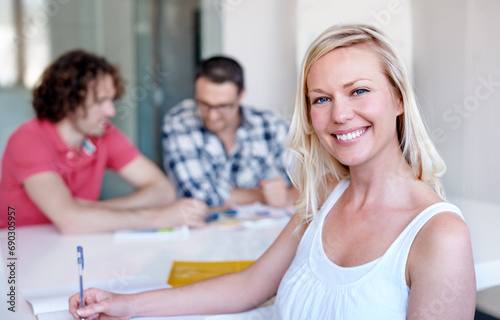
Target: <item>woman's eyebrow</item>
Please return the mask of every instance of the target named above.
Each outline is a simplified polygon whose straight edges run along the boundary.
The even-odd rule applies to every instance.
[[[343,85],[343,87],[344,89],[350,87],[356,83],[356,82],[364,80],[373,81],[368,78],[358,78],[352,81],[350,81]]]
[[[313,92],[322,93],[327,93],[321,89],[312,89],[314,90],[310,90],[309,89],[308,94]]]

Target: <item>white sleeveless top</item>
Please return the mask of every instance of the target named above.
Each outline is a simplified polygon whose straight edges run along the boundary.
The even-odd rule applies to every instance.
[[[391,245],[384,255],[373,261],[363,265],[354,267],[341,267],[333,263],[325,254],[322,243],[322,236],[323,224],[325,218],[349,184],[349,180],[342,180],[335,188],[305,232],[297,249],[296,255],[291,265],[283,278],[279,287],[274,308],[274,319],[292,320],[297,319],[334,319],[345,320],[356,319],[385,320],[406,319],[406,313],[410,289],[407,285],[405,273],[408,254],[414,239],[418,232],[427,221],[438,213],[446,211],[455,212],[463,218],[459,209],[450,203],[442,202],[430,206],[420,213],[404,230]]]

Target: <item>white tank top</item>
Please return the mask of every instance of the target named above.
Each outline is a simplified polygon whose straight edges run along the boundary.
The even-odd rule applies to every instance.
[[[274,308],[274,319],[292,320],[297,319],[330,319],[349,320],[353,319],[387,320],[406,319],[406,313],[410,289],[407,285],[405,275],[407,258],[414,239],[418,232],[427,221],[438,213],[448,211],[457,213],[463,218],[459,209],[450,203],[442,202],[430,206],[420,213],[404,230],[391,245],[384,255],[366,264],[354,267],[341,267],[333,263],[325,254],[322,243],[322,232],[324,219],[330,211],[333,206],[349,185],[349,180],[342,180],[335,188],[305,232],[297,249],[296,255],[291,265],[283,278],[279,287]]]

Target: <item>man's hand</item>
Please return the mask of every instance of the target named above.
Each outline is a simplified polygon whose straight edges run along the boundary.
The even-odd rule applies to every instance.
[[[286,207],[289,203],[288,187],[285,181],[280,177],[269,180],[264,180],[260,181],[260,187],[262,191],[265,200],[265,204],[275,207],[280,208]]]
[[[187,225],[191,227],[202,227],[206,225],[205,218],[208,211],[208,206],[203,202],[199,200],[191,198],[183,198],[176,201],[167,207],[162,211],[166,215],[170,215],[173,219],[175,225]]]

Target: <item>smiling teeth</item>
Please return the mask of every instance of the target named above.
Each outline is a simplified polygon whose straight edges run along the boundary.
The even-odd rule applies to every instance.
[[[336,136],[338,140],[347,141],[351,140],[358,137],[363,134],[366,130],[367,129],[362,129],[364,130],[360,130],[353,132],[347,134],[337,135]]]

